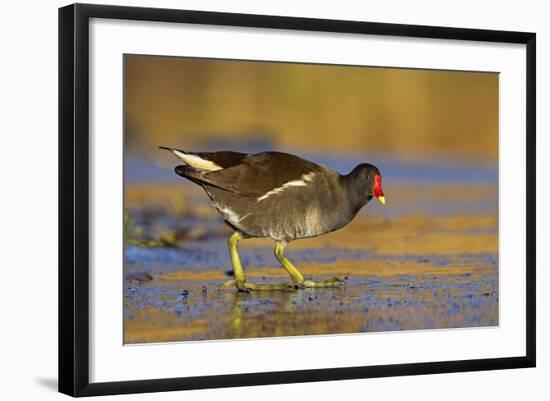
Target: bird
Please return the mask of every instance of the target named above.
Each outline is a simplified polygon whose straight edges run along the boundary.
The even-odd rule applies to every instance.
[[[238,291],[247,292],[259,290],[285,290],[294,289],[340,287],[344,285],[344,281],[337,277],[324,280],[308,280],[285,255],[285,249],[290,242],[301,239],[316,237],[345,227],[373,197],[385,205],[381,173],[377,167],[368,163],[361,163],[344,175],[328,167],[288,153],[269,151],[248,154],[232,151],[202,152],[192,152],[169,147],[159,146],[162,150],[168,150],[183,162],[175,167],[175,173],[202,187],[225,222],[234,231],[227,242],[233,267],[233,279],[223,283],[222,287],[236,287]],[[274,240],[274,255],[291,277],[290,282],[257,284],[246,281],[238,250],[239,240],[247,238],[264,238]]]

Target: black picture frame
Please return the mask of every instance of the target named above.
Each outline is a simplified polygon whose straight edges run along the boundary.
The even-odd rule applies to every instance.
[[[536,96],[536,33],[440,27],[274,16],[82,4],[75,4],[59,8],[59,391],[72,396],[89,396],[113,394],[150,392],[350,379],[534,367],[536,362],[535,272],[536,216],[535,144]],[[89,50],[89,22],[91,18],[172,22],[225,26],[231,26],[394,36],[526,44],[526,148],[527,152],[526,277],[526,355],[517,357],[403,364],[273,372],[94,383],[89,382],[89,195],[89,115],[89,83],[88,72]]]

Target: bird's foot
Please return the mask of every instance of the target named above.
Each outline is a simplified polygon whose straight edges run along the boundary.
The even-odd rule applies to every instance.
[[[346,283],[341,279],[337,277],[335,277],[325,280],[316,281],[312,280],[304,280],[302,284],[303,287],[308,288],[330,288],[343,287]]]
[[[221,288],[226,288],[236,286],[238,291],[242,292],[261,291],[292,291],[300,288],[300,285],[293,282],[285,282],[269,284],[261,284],[249,283],[239,280],[233,279],[224,283],[219,286]]]
[[[335,288],[342,287],[346,284],[343,280],[337,277],[334,277],[329,279],[316,281],[312,280],[305,280],[302,282],[286,282],[267,284],[261,284],[249,283],[245,281],[233,279],[225,282],[218,287],[220,288],[226,288],[235,286],[240,292],[263,291],[293,291],[298,289],[311,288]]]

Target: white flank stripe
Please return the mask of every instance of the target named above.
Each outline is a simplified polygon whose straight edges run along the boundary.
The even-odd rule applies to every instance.
[[[260,197],[257,198],[258,203],[259,202],[268,198],[269,196],[278,194],[283,192],[286,188],[294,186],[307,186],[307,182],[311,182],[316,173],[311,172],[306,174],[303,174],[299,180],[290,181],[286,183],[281,186],[269,191]]]
[[[215,171],[223,168],[213,162],[202,158],[196,155],[184,153],[180,151],[173,149],[173,153],[190,166],[198,169],[210,171]]]
[[[227,220],[236,227],[239,228],[239,223],[250,215],[250,213],[245,214],[247,215],[241,216],[237,215],[234,211],[227,207],[221,207],[217,205],[216,206],[218,209]]]
[[[315,173],[314,172],[310,172],[310,173],[302,175],[301,179],[305,181],[310,182],[312,181],[315,175]]]

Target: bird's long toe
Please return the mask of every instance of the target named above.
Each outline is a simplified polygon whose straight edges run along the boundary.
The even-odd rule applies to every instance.
[[[217,288],[226,288],[231,287],[236,285],[236,281],[235,279],[231,279],[217,286]]]
[[[304,287],[309,288],[332,288],[343,287],[346,283],[341,279],[337,277],[335,277],[325,280],[313,281],[315,280],[304,280],[303,285]]]
[[[293,291],[300,288],[300,286],[293,282],[285,282],[266,284],[259,284],[236,280],[230,280],[218,286],[221,288],[226,288],[234,286],[241,292],[262,291]]]

